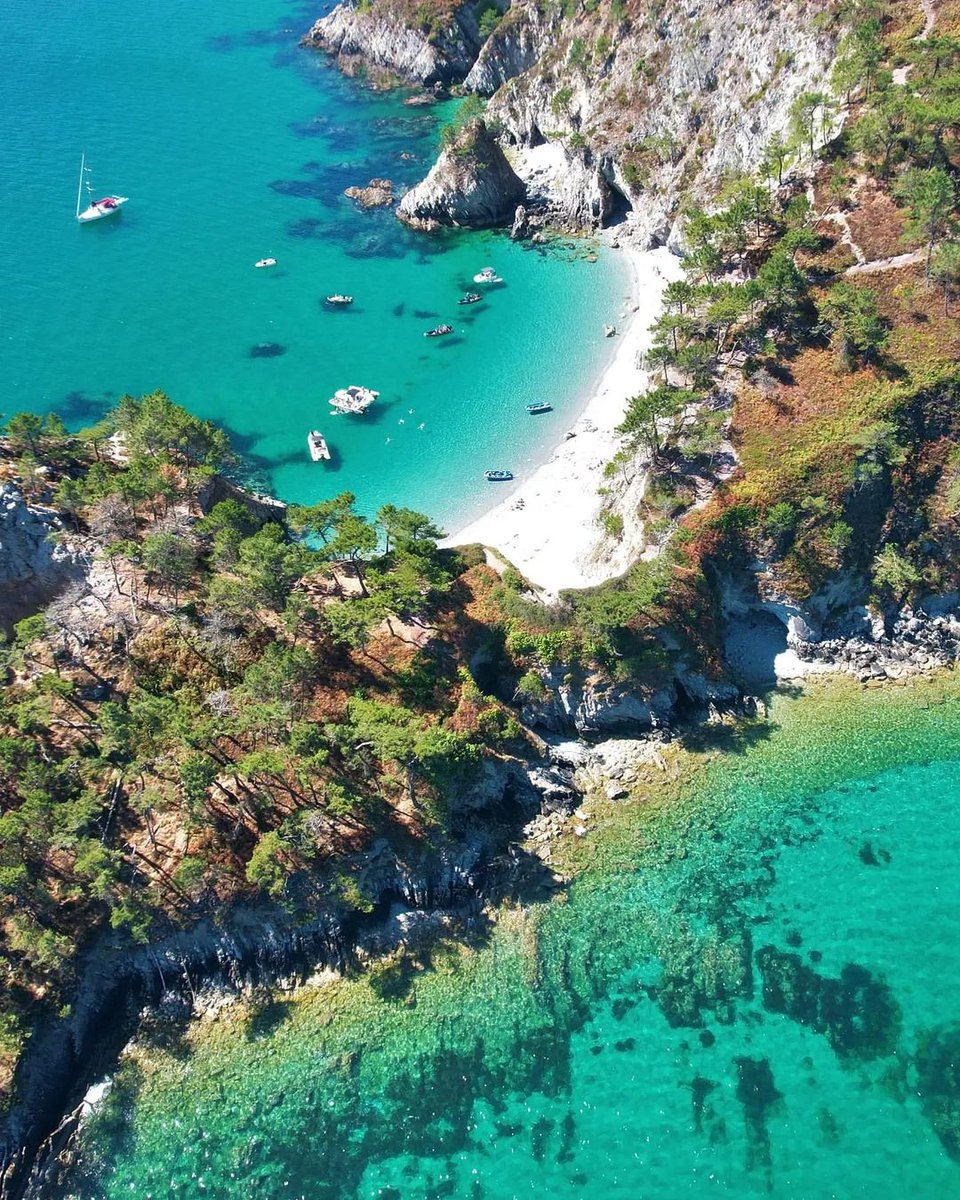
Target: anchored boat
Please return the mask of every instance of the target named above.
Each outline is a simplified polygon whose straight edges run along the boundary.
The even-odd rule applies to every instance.
[[[494,482],[501,482],[513,480],[513,473],[507,470],[489,470],[484,472],[484,476],[487,481]]]
[[[424,337],[437,337],[452,334],[454,331],[453,327],[447,324],[443,324],[433,329],[424,332]]]
[[[473,282],[479,284],[494,284],[503,282],[502,278],[496,274],[493,268],[489,267],[485,267],[473,277]]]
[[[272,257],[267,257],[259,260],[254,264],[256,268],[268,268],[277,265],[277,260]]]
[[[336,392],[329,402],[332,408],[337,412],[355,414],[362,414],[379,396],[379,392],[361,386],[351,385]]]
[[[527,412],[532,415],[544,413],[552,411],[552,404],[545,402],[530,404],[526,406]]]
[[[308,448],[313,462],[322,461],[329,461],[332,457],[326,441],[322,434],[316,430],[308,432],[307,439]]]
[[[96,201],[88,177],[91,169],[85,165],[85,154],[81,160],[81,167],[78,188],[76,211],[76,219],[81,223],[87,223],[113,215],[119,212],[121,206],[128,201],[127,197],[116,195],[108,195]],[[89,203],[85,209],[81,212],[81,201],[84,187],[86,187]]]
[[[353,303],[353,295],[334,294],[329,296],[325,297],[324,304],[332,306],[347,306]]]
[[[480,293],[469,292],[457,301],[459,305],[469,305],[481,301],[483,298]]]

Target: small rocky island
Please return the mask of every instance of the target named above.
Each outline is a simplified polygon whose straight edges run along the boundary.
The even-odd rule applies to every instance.
[[[345,189],[344,195],[355,200],[360,208],[367,209],[382,207],[390,207],[395,203],[394,188],[392,181],[384,178],[372,178],[365,187],[351,186]]]

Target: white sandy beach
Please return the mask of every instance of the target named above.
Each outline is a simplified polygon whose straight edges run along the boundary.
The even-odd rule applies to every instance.
[[[444,545],[482,544],[498,551],[544,592],[555,595],[562,589],[593,586],[623,569],[605,560],[597,561],[595,552],[602,533],[597,521],[603,502],[598,494],[604,466],[613,456],[621,439],[615,431],[625,412],[628,399],[648,387],[648,374],[638,365],[650,343],[649,328],[660,314],[662,290],[668,282],[681,276],[678,259],[665,248],[643,252],[626,247],[614,252],[627,256],[633,269],[632,302],[624,302],[629,315],[618,323],[615,354],[584,410],[552,457],[495,507],[444,541]]]

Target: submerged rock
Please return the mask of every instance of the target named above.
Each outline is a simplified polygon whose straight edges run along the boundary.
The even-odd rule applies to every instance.
[[[344,195],[355,200],[360,207],[366,209],[381,207],[387,207],[393,204],[395,200],[392,181],[382,178],[375,178],[370,180],[366,187],[352,186],[345,189]]]
[[[916,1058],[917,1092],[924,1115],[930,1123],[946,1152],[955,1161],[960,1161],[960,1026],[953,1024],[920,1033]]]
[[[525,199],[525,186],[508,162],[502,150],[482,119],[476,118],[468,123],[445,149],[427,177],[403,197],[397,211],[398,218],[417,229],[434,230],[443,226],[490,227],[505,224],[512,220],[517,206]]]

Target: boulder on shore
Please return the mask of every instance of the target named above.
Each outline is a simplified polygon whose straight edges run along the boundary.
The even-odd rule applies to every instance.
[[[403,197],[397,211],[398,218],[415,228],[431,231],[446,226],[484,228],[508,224],[512,221],[517,207],[526,198],[526,187],[514,171],[500,147],[482,119],[476,118],[463,127],[444,150],[426,178]]]

